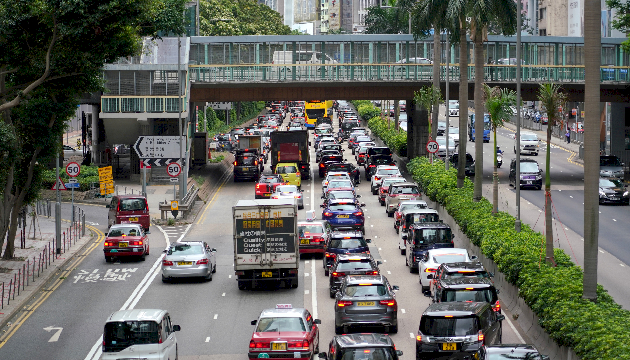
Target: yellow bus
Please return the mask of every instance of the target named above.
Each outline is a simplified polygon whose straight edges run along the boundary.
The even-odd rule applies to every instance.
[[[306,122],[305,127],[308,129],[314,129],[316,125],[317,119],[319,117],[329,117],[328,109],[332,107],[332,100],[312,100],[306,102],[305,107]]]

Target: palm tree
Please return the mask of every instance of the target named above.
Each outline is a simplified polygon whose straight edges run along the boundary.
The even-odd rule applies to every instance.
[[[475,147],[475,176],[473,198],[478,202],[482,197],[483,165],[483,138],[484,118],[483,105],[484,55],[483,43],[487,40],[487,29],[490,24],[496,24],[498,29],[505,35],[515,34],[517,23],[517,3],[513,0],[478,0],[471,2],[471,7],[469,13],[470,21],[470,36],[474,44],[475,80],[475,132],[476,136]]]
[[[493,155],[494,159],[493,180],[493,214],[498,213],[498,171],[497,148],[497,128],[502,126],[505,121],[510,119],[514,114],[512,107],[516,104],[516,92],[509,89],[502,89],[499,87],[490,88],[487,84],[483,84],[485,103],[486,101],[486,108],[490,116],[493,134],[494,147]]]
[[[601,78],[600,74],[601,56],[601,5],[599,0],[585,0],[584,17],[585,85],[585,128],[584,132],[585,146],[584,171],[584,263],[583,298],[593,301],[597,299],[597,273],[598,251],[599,213],[598,181],[599,169],[600,84]]]
[[[553,247],[553,236],[552,217],[550,185],[550,155],[551,151],[550,146],[553,126],[559,126],[562,122],[562,116],[558,109],[566,104],[567,99],[567,95],[559,90],[562,88],[556,84],[549,83],[545,84],[540,84],[538,99],[541,103],[542,107],[546,111],[548,118],[546,145],[545,189],[545,223],[546,227],[545,231],[546,241],[546,259],[548,263],[555,265]],[[517,173],[517,179],[520,177]]]

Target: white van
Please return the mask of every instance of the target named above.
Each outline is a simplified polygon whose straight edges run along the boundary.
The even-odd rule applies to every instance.
[[[290,65],[287,67],[278,67],[279,71],[284,72],[291,72],[293,67],[291,64],[293,64],[293,51],[276,51],[273,53],[272,64],[283,65]],[[322,52],[316,51],[298,50],[300,51],[296,51],[296,64],[303,64],[307,65],[312,64],[322,64]],[[311,65],[309,66],[299,66],[295,67],[298,73],[303,75],[314,74],[322,70],[317,66]],[[333,59],[327,54],[324,54],[324,64],[334,64],[339,63]]]
[[[180,325],[172,325],[170,317],[166,310],[152,309],[134,309],[114,312],[107,320],[104,328],[101,360],[109,360],[125,358],[142,359],[154,359],[165,360],[178,358],[177,338],[174,333],[181,330]]]
[[[537,156],[539,152],[539,139],[535,133],[531,132],[522,132],[520,135],[520,154],[532,154]],[[514,144],[514,153],[516,153],[516,138]]]

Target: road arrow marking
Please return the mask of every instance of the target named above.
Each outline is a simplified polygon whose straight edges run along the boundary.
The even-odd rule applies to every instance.
[[[42,329],[48,332],[50,332],[54,330],[57,330],[49,340],[48,342],[57,342],[59,339],[60,335],[63,330],[63,328],[59,327],[54,327],[50,326]]]

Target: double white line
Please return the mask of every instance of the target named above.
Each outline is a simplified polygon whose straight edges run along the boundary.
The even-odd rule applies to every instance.
[[[142,297],[145,292],[159,273],[161,269],[160,265],[165,254],[162,254],[154,263],[145,276],[119,310],[124,310],[133,309]],[[95,360],[99,359],[102,353],[102,346],[103,338],[101,335],[93,346],[88,354],[85,358],[85,360]],[[169,237],[163,229],[159,226],[156,227],[164,234],[166,241],[167,249],[170,245]],[[188,232],[192,224],[189,224],[185,230],[177,240],[180,241]]]

